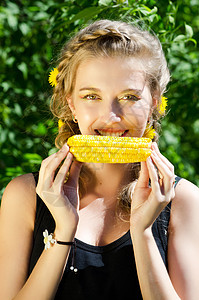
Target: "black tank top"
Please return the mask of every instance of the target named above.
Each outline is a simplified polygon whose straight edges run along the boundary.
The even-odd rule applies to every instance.
[[[72,300],[115,299],[115,300],[128,299],[129,295],[136,300],[142,299],[138,280],[130,231],[117,240],[105,246],[93,246],[76,239],[75,263],[79,271],[75,273],[69,269],[72,263],[73,250],[72,247],[64,273],[56,294],[55,299],[63,300],[68,299]],[[44,248],[43,239],[43,232],[47,229],[49,233],[54,232],[55,224],[53,217],[42,200],[37,195],[37,200],[36,217],[33,238],[33,245],[29,267],[29,274],[31,273]],[[161,213],[154,223],[152,229],[153,235],[163,260],[167,268],[167,234],[170,215],[171,202]],[[33,173],[36,183],[38,179],[38,173]],[[182,178],[176,177],[176,184]]]

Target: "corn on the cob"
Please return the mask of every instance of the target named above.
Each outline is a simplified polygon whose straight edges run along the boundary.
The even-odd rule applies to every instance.
[[[67,143],[70,147],[70,151],[78,161],[84,162],[103,163],[130,163],[144,161],[150,156],[151,152],[150,148],[152,141],[148,138],[142,138],[120,137],[108,136],[86,135],[74,135],[68,139]]]

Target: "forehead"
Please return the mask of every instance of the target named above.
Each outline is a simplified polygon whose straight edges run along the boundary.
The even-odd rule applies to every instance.
[[[89,86],[105,88],[116,88],[116,86],[119,88],[130,88],[143,89],[146,81],[146,76],[143,64],[141,60],[136,58],[120,58],[95,58],[84,61],[80,64],[77,70],[76,77],[76,88],[81,88],[84,86]]]

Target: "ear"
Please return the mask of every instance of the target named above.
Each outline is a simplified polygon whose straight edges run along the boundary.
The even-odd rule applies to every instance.
[[[75,115],[75,109],[73,101],[71,96],[67,96],[69,97],[66,97],[66,99],[68,103],[68,105],[73,115]]]
[[[158,99],[156,95],[153,95],[152,98],[152,102],[148,117],[148,121],[149,121],[152,115],[154,109],[157,107],[158,103]]]
[[[152,98],[152,109],[155,109],[157,107],[158,103],[158,99],[157,95],[154,95]]]

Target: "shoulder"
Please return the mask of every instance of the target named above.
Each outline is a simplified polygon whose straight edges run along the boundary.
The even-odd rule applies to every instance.
[[[196,215],[198,218],[198,222],[199,220],[199,188],[188,180],[182,178],[177,185],[175,189],[175,197],[172,202],[171,211],[171,219],[173,226],[176,225],[181,222],[186,224],[186,223]]]
[[[31,191],[35,190],[35,180],[33,174],[34,173],[30,173],[26,174],[16,177],[9,182],[5,190],[6,193],[14,190],[19,188],[20,190],[25,192],[27,191]]]
[[[8,214],[17,213],[19,217],[20,215],[25,214],[27,217],[29,221],[33,221],[36,209],[36,185],[34,177],[32,173],[27,174],[23,175],[17,177],[10,181],[5,190],[2,198],[1,209],[1,213],[2,215],[5,211],[6,216],[8,212],[10,213]]]
[[[195,243],[198,243],[199,239],[199,189],[197,186],[185,179],[181,179],[177,185],[175,189],[175,197],[172,201],[171,210],[171,214],[169,226],[169,241],[168,239],[169,244],[174,246],[173,247],[177,249],[175,250],[185,248],[184,246],[185,244],[190,245],[192,248],[197,248],[199,252],[199,245]]]
[[[22,200],[24,196],[30,198],[33,196],[35,196],[36,190],[36,185],[34,177],[32,173],[28,173],[17,177],[11,180],[8,184],[4,192],[3,197],[15,196],[13,199],[17,197],[18,199],[19,193],[22,198]]]

